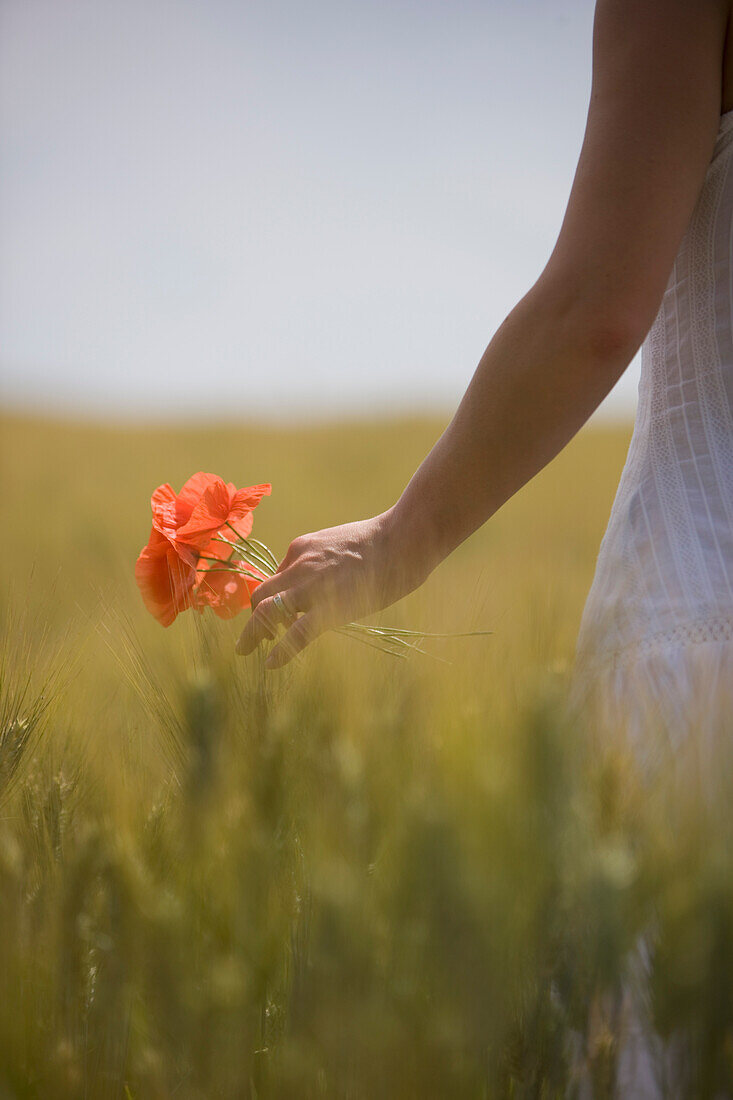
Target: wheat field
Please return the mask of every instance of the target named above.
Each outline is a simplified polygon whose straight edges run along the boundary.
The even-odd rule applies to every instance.
[[[444,426],[439,419],[355,421],[306,427],[234,425],[123,428],[4,415],[0,437],[0,502],[8,568],[1,609],[5,626],[0,665],[0,1098],[120,1099],[573,1097],[585,1079],[597,1097],[612,1096],[618,1049],[608,991],[617,988],[638,935],[654,923],[658,945],[650,980],[656,1029],[688,1051],[675,1085],[685,1097],[712,1097],[733,1085],[733,822],[726,786],[705,796],[643,785],[620,746],[588,753],[589,731],[564,708],[579,620],[631,432],[624,428],[589,428],[411,595],[376,621],[430,631],[491,630],[491,636],[430,642],[432,654],[401,661],[328,635],[282,672],[265,672],[262,654],[237,659],[232,650],[242,624],[188,613],[165,631],[147,615],[134,583],[133,564],[149,533],[149,493],[164,480],[177,489],[194,470],[212,471],[240,486],[270,480],[274,491],[256,512],[255,534],[281,556],[295,535],[379,512],[391,504]]]

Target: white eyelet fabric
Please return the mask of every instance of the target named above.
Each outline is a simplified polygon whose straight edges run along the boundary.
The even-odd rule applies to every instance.
[[[631,444],[600,550],[578,637],[575,673],[575,690],[592,689],[612,720],[614,715],[628,726],[648,718],[650,705],[670,730],[682,729],[696,711],[733,678],[733,110],[723,115],[706,178],[674,263],[659,312],[643,344],[638,408]]]

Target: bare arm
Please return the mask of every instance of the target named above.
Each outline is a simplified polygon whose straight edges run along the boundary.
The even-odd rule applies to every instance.
[[[382,516],[302,537],[292,544],[275,577],[264,583],[253,596],[254,613],[239,642],[240,652],[250,652],[280,618],[272,609],[272,595],[281,592],[291,610],[303,612],[272,654],[272,665],[281,665],[323,630],[387,605],[419,585],[435,566],[553,458],[585,422],[631,361],[658,311],[671,267],[703,182],[719,125],[723,52],[728,13],[725,0],[597,0],[594,32],[593,82],[585,136],[567,209],[555,249],[539,279],[506,319],[487,348],[453,420],[414,475],[397,503]]]

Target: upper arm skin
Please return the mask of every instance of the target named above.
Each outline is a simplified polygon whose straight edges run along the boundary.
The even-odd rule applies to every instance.
[[[597,0],[594,26],[592,87],[586,131],[565,217],[555,249],[536,286],[560,313],[568,313],[614,345],[627,341],[632,356],[650,327],[659,308],[677,250],[691,216],[711,158],[719,124],[723,57],[729,3],[722,0]]]

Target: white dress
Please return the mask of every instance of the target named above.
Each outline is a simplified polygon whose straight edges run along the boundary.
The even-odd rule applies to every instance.
[[[600,550],[578,637],[572,698],[581,705],[595,706],[593,732],[602,739],[609,729],[622,729],[647,776],[659,766],[695,758],[695,770],[678,765],[687,782],[708,783],[714,775],[716,731],[725,732],[726,717],[733,714],[733,111],[723,114],[712,157],[693,213],[675,259],[660,309],[643,345],[638,409],[631,444]],[[619,1048],[617,1096],[643,1099],[673,1095],[676,1073],[674,1048],[653,1033],[646,981],[654,936],[642,936],[629,963],[629,978],[622,993],[625,1029]]]
[[[713,723],[720,716],[721,694],[733,681],[733,113],[723,114],[711,161],[693,213],[675,259],[659,312],[643,344],[638,409],[632,438],[582,618],[576,652],[574,690],[580,695],[591,693],[609,721],[623,723],[645,763],[652,763],[661,746],[647,742],[650,717],[675,747],[695,722]]]

